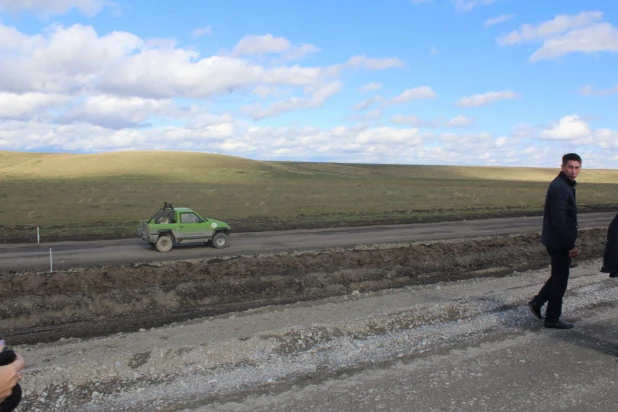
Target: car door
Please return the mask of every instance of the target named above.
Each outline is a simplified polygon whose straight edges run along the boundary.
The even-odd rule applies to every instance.
[[[205,221],[196,214],[192,212],[181,212],[179,218],[179,230],[184,241],[196,240],[208,238],[211,232],[210,228]]]

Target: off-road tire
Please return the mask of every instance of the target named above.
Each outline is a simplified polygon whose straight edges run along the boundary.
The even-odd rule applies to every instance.
[[[156,249],[160,252],[168,252],[172,249],[173,245],[173,242],[171,237],[167,235],[162,235],[158,237],[158,238],[155,245]]]
[[[216,234],[215,235],[211,241],[213,247],[218,249],[225,248],[227,245],[227,237],[224,233],[220,232]]]

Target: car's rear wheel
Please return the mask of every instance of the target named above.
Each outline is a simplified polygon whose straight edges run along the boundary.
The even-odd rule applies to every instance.
[[[214,247],[218,249],[223,248],[227,246],[227,237],[224,233],[220,232],[213,237],[212,242],[213,247]]]
[[[156,248],[159,252],[168,252],[172,249],[173,245],[173,242],[170,236],[166,235],[162,235],[157,239],[156,246],[155,244]]]

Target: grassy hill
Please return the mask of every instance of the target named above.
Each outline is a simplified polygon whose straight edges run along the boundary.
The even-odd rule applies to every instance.
[[[0,174],[16,179],[75,179],[89,177],[99,178],[125,176],[144,177],[167,180],[188,179],[233,179],[239,175],[260,176],[272,172],[278,167],[262,162],[231,156],[190,152],[172,152],[158,151],[136,152],[116,152],[80,155],[70,154],[49,154],[5,152],[0,151]]]
[[[25,231],[29,233],[34,225],[46,228],[45,233],[100,233],[112,236],[121,232],[133,232],[140,218],[148,218],[165,200],[179,206],[190,206],[207,217],[215,217],[231,222],[237,230],[255,230],[300,227],[316,227],[379,223],[392,223],[515,214],[537,213],[541,210],[548,182],[556,176],[558,168],[529,168],[387,165],[295,162],[267,162],[222,155],[188,152],[141,151],[104,153],[87,155],[0,152],[0,199],[4,206],[0,211],[0,225],[4,234]],[[584,170],[579,177],[578,202],[583,206],[610,208],[618,204],[618,170]]]
[[[167,151],[131,151],[94,154],[49,154],[0,151],[0,176],[13,179],[72,179],[88,177],[109,177],[126,176],[148,178],[160,180],[189,180],[206,181],[212,179],[221,181],[272,178],[320,177],[325,178],[379,178],[466,179],[547,182],[557,174],[557,168],[474,167],[446,166],[357,164],[296,162],[274,162],[258,161],[232,156],[193,152]],[[618,183],[618,170],[585,170],[579,180],[583,183]]]

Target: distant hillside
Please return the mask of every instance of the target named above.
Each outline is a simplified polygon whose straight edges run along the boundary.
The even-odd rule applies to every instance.
[[[278,162],[258,161],[232,156],[205,153],[170,151],[131,151],[94,154],[49,154],[0,151],[0,176],[16,179],[41,179],[128,176],[161,180],[206,181],[226,181],[300,178],[304,177],[354,179],[360,178],[369,179],[379,178],[408,179],[468,179],[542,182],[551,180],[558,173],[558,168],[473,167],[449,166],[387,165],[301,162]],[[583,169],[579,182],[618,183],[618,170]]]
[[[180,179],[185,180],[201,180],[207,178],[225,179],[241,174],[249,176],[275,172],[277,167],[266,163],[237,157],[215,154],[169,151],[130,151],[93,154],[48,154],[11,152],[3,151],[0,155],[0,174],[16,178],[71,178],[125,176],[137,176]]]

